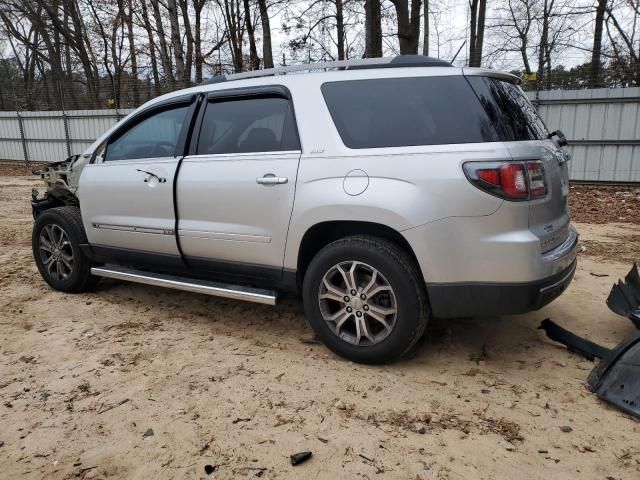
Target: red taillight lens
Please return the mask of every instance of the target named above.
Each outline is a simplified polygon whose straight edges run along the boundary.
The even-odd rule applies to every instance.
[[[500,174],[498,170],[494,169],[488,169],[486,170],[478,170],[477,173],[478,178],[486,182],[490,183],[494,185],[500,185]]]
[[[513,164],[508,164],[500,167],[499,172],[500,170],[501,186],[503,191],[507,197],[515,199],[524,199],[528,196],[524,165],[519,163],[515,163]]]
[[[547,192],[543,163],[535,160],[530,162],[492,162],[488,163],[480,162],[471,162],[464,164],[464,171],[470,181],[479,188],[493,194],[509,200],[524,200],[540,198],[545,196]]]

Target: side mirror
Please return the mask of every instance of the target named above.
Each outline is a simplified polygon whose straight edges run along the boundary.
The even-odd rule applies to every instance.
[[[566,137],[561,130],[555,130],[548,135],[548,138],[555,142],[558,147],[562,147],[567,145],[568,143]]]

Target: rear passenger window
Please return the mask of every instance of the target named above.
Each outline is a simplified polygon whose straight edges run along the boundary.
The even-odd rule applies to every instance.
[[[469,76],[468,80],[476,93],[500,139],[504,141],[514,141],[537,140],[546,138],[548,132],[542,120],[535,109],[517,85],[493,78],[481,76]]]
[[[258,152],[299,150],[300,147],[290,101],[279,97],[257,97],[245,99],[211,102],[207,105],[199,135],[197,154],[224,154]]]
[[[462,76],[445,77],[420,77],[361,80],[325,83],[321,88],[330,113],[344,144],[351,149],[484,142],[498,140],[496,133],[473,90]]]

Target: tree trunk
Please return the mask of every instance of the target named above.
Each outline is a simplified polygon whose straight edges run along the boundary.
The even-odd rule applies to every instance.
[[[194,39],[191,27],[191,19],[189,13],[187,0],[180,0],[180,6],[182,11],[184,32],[186,41],[186,52],[184,56],[185,65],[182,80],[183,87],[189,86],[191,82],[191,72],[193,61]]]
[[[257,1],[261,18],[262,30],[263,56],[263,60],[264,68],[274,68],[273,60],[271,36],[270,21],[268,15],[268,10],[266,0],[259,0]]]
[[[202,50],[201,27],[201,14],[206,0],[194,0],[194,38],[195,60],[195,81],[197,85],[203,81],[203,73],[204,55]]]
[[[343,0],[335,0],[336,12],[336,20],[337,40],[338,60],[345,60],[345,32],[344,25],[343,4]]]
[[[367,58],[382,57],[382,40],[381,17],[381,9],[380,0],[365,0],[365,56]]]
[[[249,39],[250,53],[250,70],[258,70],[260,66],[260,60],[257,53],[253,22],[252,24],[251,12],[249,4],[249,0],[243,0],[245,23]]]
[[[604,17],[608,0],[598,0],[594,30],[594,37],[590,70],[590,75],[588,83],[590,88],[599,88],[602,84],[600,76],[601,66],[602,37],[603,33]]]
[[[545,53],[548,44],[549,26],[549,15],[548,0],[544,0],[543,8],[542,27],[539,49],[538,50],[538,58],[537,81],[537,89],[540,90],[544,89],[546,81],[545,74]]]
[[[173,63],[169,54],[168,46],[167,46],[165,33],[162,21],[162,18],[159,6],[159,0],[150,0],[152,6],[160,50],[161,61],[163,68],[165,79],[171,88],[175,88],[175,82],[173,74]]]
[[[409,0],[391,0],[395,7],[397,18],[398,27],[397,32],[401,54],[418,54],[419,34],[420,34],[421,0],[411,0],[411,12],[409,9]]]
[[[129,46],[131,65],[131,72],[130,87],[133,91],[131,92],[134,105],[137,107],[140,103],[138,78],[137,63],[137,54],[134,40],[133,25],[133,0],[127,0],[128,5],[128,14],[125,18],[127,26],[127,33]]]
[[[482,54],[484,34],[485,24],[486,4],[486,0],[472,0],[470,4],[471,11],[470,22],[469,56],[469,67],[480,67],[482,60]]]
[[[156,55],[155,42],[150,19],[148,14],[148,10],[146,0],[141,0],[142,18],[149,42],[149,53],[154,84],[155,94],[159,96],[160,80]]]
[[[430,31],[429,24],[429,0],[424,0],[424,15],[423,13],[424,21],[423,44],[423,55],[428,56],[429,54],[429,35]]]
[[[176,0],[167,0],[167,8],[169,17],[171,36],[171,41],[173,49],[176,71],[175,79],[180,82],[184,80],[185,70],[184,56],[177,10],[176,5]]]

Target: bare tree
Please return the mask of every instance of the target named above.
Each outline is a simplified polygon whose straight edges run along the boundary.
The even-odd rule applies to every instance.
[[[594,27],[594,31],[593,46],[590,65],[590,70],[589,87],[596,88],[602,85],[600,76],[601,68],[602,40],[605,14],[607,7],[608,0],[597,0],[596,15]]]
[[[268,8],[266,0],[257,0],[260,15],[261,19],[262,31],[263,59],[264,68],[273,68],[274,65],[273,61],[271,31]]]
[[[397,33],[401,54],[417,54],[420,35],[421,0],[411,0],[409,6],[409,0],[390,0],[395,7],[397,18]]]
[[[380,0],[365,0],[364,4],[365,12],[365,57],[369,58],[382,56],[382,37],[381,14],[381,7]]]
[[[484,39],[486,8],[486,0],[470,0],[470,26],[469,49],[469,67],[480,67],[482,62],[482,54]]]

